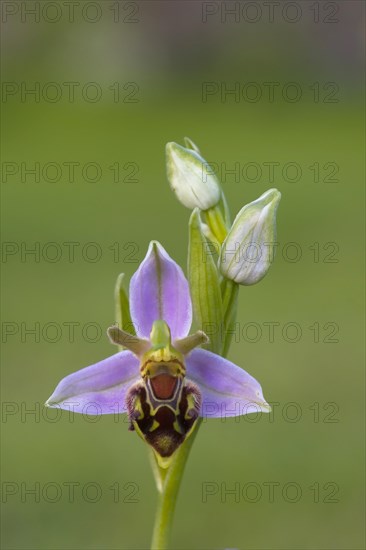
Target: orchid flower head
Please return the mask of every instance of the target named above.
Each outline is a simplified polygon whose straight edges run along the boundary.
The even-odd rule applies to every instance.
[[[130,314],[136,334],[131,335],[115,325],[108,329],[108,335],[112,343],[126,348],[121,351],[92,365],[70,374],[60,381],[45,405],[82,413],[91,402],[99,414],[128,413],[130,421],[130,429],[136,431],[153,449],[161,466],[166,467],[170,458],[179,446],[192,432],[198,417],[218,418],[242,415],[257,411],[270,412],[270,407],[264,398],[260,384],[249,374],[237,365],[218,355],[200,347],[209,340],[201,330],[189,335],[192,323],[192,306],[188,282],[182,270],[158,242],[152,240],[145,257],[130,281],[129,296]]]

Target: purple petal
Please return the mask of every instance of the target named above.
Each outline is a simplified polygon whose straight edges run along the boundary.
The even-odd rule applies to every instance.
[[[254,378],[241,368],[220,356],[203,349],[195,349],[186,357],[187,377],[197,384],[202,394],[202,404],[200,413],[201,417],[230,417],[243,415],[254,412],[270,412],[270,406],[265,402],[260,384]]]
[[[192,322],[192,308],[188,283],[181,268],[173,261],[161,245],[157,241],[152,241],[145,258],[132,278],[130,284],[130,305],[131,317],[139,337],[149,338],[153,322],[157,320],[164,320],[169,326],[173,340],[185,337],[188,333]]]
[[[139,378],[139,360],[129,351],[122,351],[91,366],[82,369],[62,379],[51,396],[46,403],[47,407],[59,408],[90,415],[120,413],[126,412],[125,398],[128,390]]]

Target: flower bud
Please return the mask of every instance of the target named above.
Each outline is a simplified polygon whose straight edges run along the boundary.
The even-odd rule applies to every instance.
[[[169,183],[172,189],[181,203],[188,208],[192,210],[197,207],[202,210],[206,210],[217,205],[221,197],[221,190],[217,179],[206,161],[200,155],[197,150],[183,147],[173,142],[169,142],[166,146],[167,175]]]
[[[222,246],[219,263],[220,271],[226,278],[243,285],[251,285],[260,281],[266,274],[273,260],[276,235],[276,212],[282,194],[277,189],[270,189],[254,201],[243,207],[236,217],[232,226]]]

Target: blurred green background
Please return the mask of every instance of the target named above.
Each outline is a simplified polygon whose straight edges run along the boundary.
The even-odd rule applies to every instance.
[[[194,445],[181,489],[172,537],[172,548],[329,549],[362,549],[364,544],[363,230],[363,2],[297,2],[302,14],[283,1],[271,20],[265,2],[252,3],[190,2],[78,2],[72,21],[64,3],[40,2],[39,21],[16,2],[3,2],[2,105],[3,286],[2,291],[2,547],[6,549],[141,549],[149,546],[157,497],[146,451],[139,437],[129,432],[123,417],[56,417],[41,407],[61,377],[114,353],[103,332],[114,320],[113,288],[118,273],[133,274],[151,239],[158,239],[179,264],[186,265],[188,211],[177,202],[166,183],[164,143],[192,137],[208,161],[218,163],[220,179],[236,164],[240,176],[227,175],[223,186],[233,213],[272,186],[283,192],[278,215],[278,253],[270,274],[257,286],[241,288],[239,314],[240,332],[228,356],[260,380],[267,400],[276,403],[274,415],[204,422]],[[298,101],[285,101],[281,90],[291,81],[303,92]],[[219,92],[201,101],[204,82],[216,82]],[[221,90],[233,88],[236,82],[245,90],[240,97],[220,95]],[[100,100],[91,103],[80,91],[93,81],[87,92],[101,91]],[[39,82],[39,96],[22,95],[20,90]],[[273,102],[267,98],[265,82],[277,82]],[[65,82],[76,82],[74,102],[69,100]],[[259,87],[264,97],[251,103],[249,94]],[[74,261],[70,260],[66,243],[76,243]],[[39,181],[24,169],[34,168],[39,162]],[[298,179],[286,164],[295,162],[300,168]],[[68,165],[76,162],[74,182],[68,175]],[[24,254],[25,249],[39,246],[39,255]],[[276,323],[273,340],[269,338],[268,322]],[[234,17],[224,10],[237,5],[241,8]],[[270,182],[268,163],[278,163]],[[118,182],[110,166],[120,166]],[[75,323],[74,338],[70,338],[69,323]],[[50,101],[61,87],[61,97]],[[119,102],[114,94],[119,82]],[[37,335],[25,332],[34,327]]]

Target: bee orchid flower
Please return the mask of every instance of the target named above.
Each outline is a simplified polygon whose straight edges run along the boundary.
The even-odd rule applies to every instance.
[[[158,242],[152,241],[146,256],[131,280],[129,295],[130,314],[136,334],[130,334],[115,325],[107,330],[112,343],[123,346],[123,350],[93,365],[66,376],[57,386],[46,405],[82,413],[87,405],[92,403],[99,414],[128,413],[131,429],[136,431],[153,449],[161,467],[167,467],[174,452],[192,432],[199,417],[223,417],[236,416],[258,411],[269,412],[270,408],[264,399],[260,384],[244,370],[221,356],[199,347],[207,342],[207,336],[201,331],[189,335],[192,321],[192,307],[188,283],[181,268],[177,265]]]

